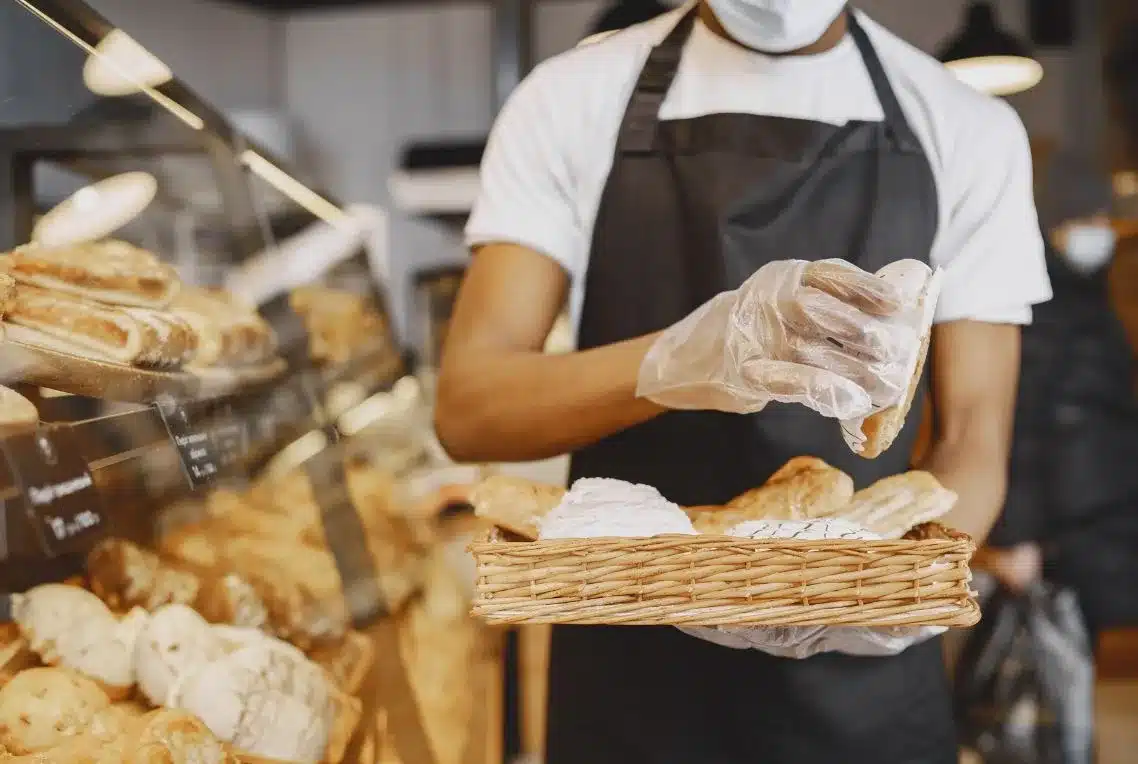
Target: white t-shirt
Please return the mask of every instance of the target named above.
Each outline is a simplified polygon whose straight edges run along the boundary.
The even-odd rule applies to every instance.
[[[961,83],[941,64],[859,13],[910,124],[928,157],[938,190],[939,224],[930,256],[931,264],[946,269],[936,321],[968,319],[996,323],[1031,323],[1031,306],[1051,298],[1033,196],[1031,154],[1026,133],[1016,113],[1004,102],[979,93]],[[513,93],[492,130],[481,168],[481,190],[465,233],[469,246],[503,241],[527,246],[557,261],[571,278],[570,315],[578,327],[595,218],[612,162],[619,126],[635,82],[651,47],[660,42],[678,21],[683,8],[578,47],[540,64]],[[850,120],[882,120],[882,109],[852,37],[818,55],[771,57],[726,42],[697,21],[684,49],[680,68],[660,112],[663,120],[730,112],[801,118],[841,125]]]

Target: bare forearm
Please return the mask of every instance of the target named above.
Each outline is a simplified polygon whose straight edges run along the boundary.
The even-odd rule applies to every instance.
[[[954,509],[941,520],[946,525],[969,534],[979,543],[983,542],[997,519],[1004,503],[1007,485],[1007,454],[996,447],[984,447],[981,443],[968,446],[942,442],[934,443],[922,467],[935,475],[943,485],[957,493],[958,499]]]
[[[653,418],[664,409],[635,395],[637,377],[641,361],[656,336],[652,335],[581,352],[553,355],[530,352],[483,353],[447,359],[440,377],[435,427],[441,442],[453,458],[462,461],[525,461],[547,458],[577,450],[614,433]]]

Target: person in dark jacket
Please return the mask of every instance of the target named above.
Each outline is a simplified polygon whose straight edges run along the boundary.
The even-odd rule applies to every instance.
[[[1116,242],[1107,216],[1112,196],[1105,173],[1097,173],[1090,163],[1063,157],[1052,166],[1038,200],[1041,221],[1047,234],[1047,265],[1054,295],[1051,301],[1036,307],[1031,325],[1023,327],[1020,377],[1005,511],[989,536],[988,568],[1008,587],[1020,591],[1041,575],[1075,589],[1092,634],[1107,628],[1138,625],[1138,528],[1138,408],[1133,350],[1108,298],[1107,272]]]

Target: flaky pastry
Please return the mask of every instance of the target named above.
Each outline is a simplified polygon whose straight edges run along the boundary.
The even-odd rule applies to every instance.
[[[531,540],[537,539],[539,520],[559,504],[566,491],[560,487],[505,475],[497,475],[485,479],[473,488],[469,496],[470,503],[474,506],[476,515],[485,518],[500,527]]]
[[[86,299],[114,305],[160,308],[167,305],[180,288],[180,281],[172,268],[158,260],[152,253],[121,241],[106,241],[58,247],[23,246],[12,252],[7,263],[9,273],[19,282]]]
[[[838,513],[841,518],[871,530],[884,538],[897,538],[915,525],[936,519],[947,513],[955,504],[957,496],[954,492],[943,487],[933,475],[924,471],[911,471],[885,478],[855,493],[849,504]]]
[[[742,522],[753,520],[805,520],[831,516],[848,503],[853,495],[853,482],[849,476],[816,457],[804,456],[791,459],[764,484],[733,499],[722,508],[689,508],[688,512],[697,531],[706,534],[720,534]]]

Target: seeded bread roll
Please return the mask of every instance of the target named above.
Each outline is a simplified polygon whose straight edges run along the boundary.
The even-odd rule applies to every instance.
[[[97,714],[110,706],[110,700],[95,682],[74,671],[63,668],[44,667],[29,669],[15,676],[0,692],[0,744],[12,753],[27,754],[46,750],[79,733],[91,723]]]

